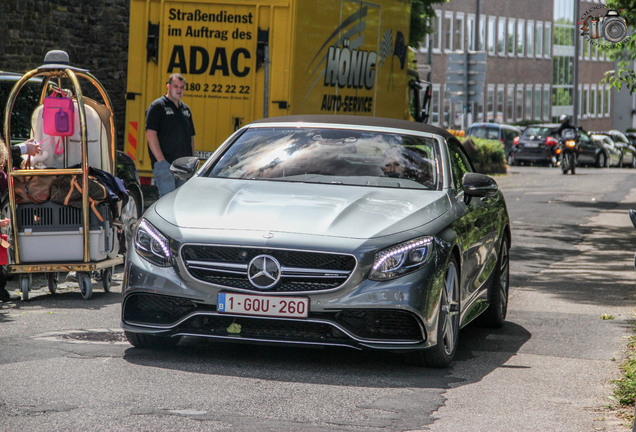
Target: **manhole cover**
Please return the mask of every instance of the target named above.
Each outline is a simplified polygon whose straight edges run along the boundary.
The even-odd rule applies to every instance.
[[[38,336],[35,338],[45,340],[63,340],[75,343],[91,343],[114,344],[128,344],[127,340],[122,330],[100,329],[95,329],[93,330],[74,330],[63,332],[53,332]]]

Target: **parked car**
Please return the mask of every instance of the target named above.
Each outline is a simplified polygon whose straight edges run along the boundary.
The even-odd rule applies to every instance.
[[[513,141],[522,134],[521,129],[508,125],[496,123],[473,123],[468,130],[468,135],[480,138],[491,139],[501,141],[504,146],[505,155],[508,158],[513,148]]]
[[[636,147],[636,132],[626,132],[625,135],[628,139],[631,145]]]
[[[172,171],[183,179],[192,176],[183,186],[151,205],[137,226],[122,289],[122,326],[129,342],[137,348],[174,346],[184,335],[244,343],[288,344],[386,350],[408,354],[418,364],[444,368],[452,361],[457,345],[459,329],[478,317],[492,327],[502,326],[506,315],[509,285],[510,222],[504,198],[493,178],[473,172],[473,166],[459,141],[445,130],[421,123],[368,117],[326,116],[294,116],[258,120],[236,131],[197,172],[197,158],[182,158],[172,163]]]
[[[136,166],[131,157],[121,151],[117,151],[116,162],[116,176],[123,179],[130,197],[126,206],[122,209],[121,220],[127,240],[129,239],[133,228],[144,209],[143,195]],[[42,88],[42,77],[35,77],[28,82],[17,95],[12,112],[11,121],[11,143],[23,142],[30,137],[31,125],[31,116],[39,101]],[[4,114],[8,97],[13,87],[23,75],[18,73],[0,71],[0,111],[4,119]]]
[[[522,163],[555,165],[557,161],[556,154],[556,150],[560,137],[559,128],[560,124],[539,124],[529,126],[515,142],[513,151],[509,160],[509,165],[513,165]],[[577,164],[582,165],[594,165],[598,167],[605,167],[609,156],[600,142],[592,139],[586,131],[581,128],[577,128],[578,132],[578,143]]]
[[[591,132],[594,134],[605,135],[610,137],[614,142],[617,147],[621,150],[622,156],[622,162],[621,166],[626,166],[632,168],[636,168],[636,147],[630,143],[629,139],[621,132],[617,130],[612,130],[608,131],[603,131]]]
[[[556,124],[537,124],[528,126],[518,139],[515,140],[512,151],[508,158],[508,164],[512,166],[523,163],[533,164],[537,163],[542,164],[552,165],[556,164],[556,148],[558,143],[559,135],[557,131],[560,125]]]
[[[579,127],[578,130],[579,151],[577,155],[577,165],[583,165],[594,166],[598,168],[603,168],[608,166],[609,154],[602,142],[594,139],[583,129]]]
[[[606,166],[610,167],[615,166],[622,167],[622,153],[621,151],[610,137],[606,135],[596,134],[590,134],[591,138],[600,142],[604,149],[606,157]]]

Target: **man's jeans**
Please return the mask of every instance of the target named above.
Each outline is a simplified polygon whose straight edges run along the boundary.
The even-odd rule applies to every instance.
[[[182,185],[186,181],[175,179],[175,178],[170,171],[171,164],[165,160],[163,161],[157,162],[154,164],[153,171],[156,186],[157,186],[160,198]]]

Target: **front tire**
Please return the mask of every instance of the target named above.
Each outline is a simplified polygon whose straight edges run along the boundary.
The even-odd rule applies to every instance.
[[[491,328],[500,328],[504,325],[507,312],[509,292],[509,245],[508,238],[504,237],[501,245],[495,274],[488,291],[489,307],[480,317],[480,322],[483,326]]]
[[[604,153],[599,153],[597,157],[596,163],[596,167],[599,168],[605,168],[607,164],[606,159],[606,157]]]
[[[450,261],[446,270],[444,278],[444,285],[440,299],[437,329],[437,343],[434,347],[412,353],[410,360],[417,365],[438,368],[444,368],[449,366],[453,361],[456,351],[458,341],[459,329],[459,274],[457,260],[453,257]]]
[[[139,218],[143,212],[141,196],[138,190],[132,188],[128,190],[129,196],[129,200],[122,210],[121,219],[120,217],[122,223],[126,245],[126,251],[129,246],[134,228]]]

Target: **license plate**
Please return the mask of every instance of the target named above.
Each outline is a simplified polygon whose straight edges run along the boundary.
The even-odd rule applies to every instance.
[[[525,147],[533,148],[537,148],[539,145],[539,143],[531,142],[527,142],[529,143],[525,143]]]
[[[217,312],[222,313],[232,313],[249,315],[264,316],[304,318],[308,317],[309,302],[309,298],[295,297],[283,297],[273,296],[251,295],[222,292],[218,294]]]

